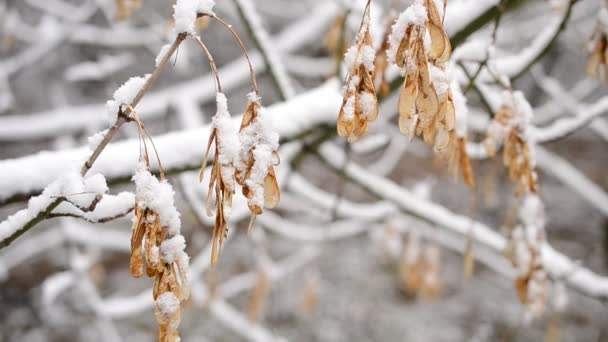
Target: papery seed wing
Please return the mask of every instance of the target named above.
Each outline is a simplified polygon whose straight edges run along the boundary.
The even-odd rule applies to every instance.
[[[220,167],[219,164],[218,156],[219,154],[216,146],[216,152],[214,158],[214,162],[211,170],[211,174],[208,191],[208,194],[206,210],[207,215],[210,217],[214,214],[211,208],[212,206],[212,201],[213,191],[218,175],[219,171],[218,168]]]
[[[423,138],[424,142],[430,145],[434,145],[435,143],[435,139],[437,132],[436,124],[432,123],[427,126],[427,127],[423,129]]]
[[[340,137],[348,137],[351,133],[353,129],[353,120],[346,120],[344,117],[344,105],[346,104],[346,100],[340,110],[340,111],[337,123],[337,132]]]
[[[466,140],[463,138],[458,138],[459,162],[462,175],[464,182],[471,187],[475,187],[475,182],[471,163],[468,154],[466,150]]]
[[[132,249],[138,245],[140,245],[145,232],[145,227],[143,219],[146,213],[146,209],[142,209],[138,207],[138,203],[136,201],[134,205],[136,218],[134,222],[132,230],[131,245]]]
[[[361,80],[359,91],[363,91],[368,92],[375,93],[375,86],[374,82],[373,73],[372,72],[368,72],[365,68],[363,64],[362,64],[360,68],[359,73]]]
[[[441,25],[442,23],[442,19],[438,11],[435,0],[427,0],[425,5],[426,5],[428,13],[429,20],[435,25]]]
[[[435,142],[434,146],[435,152],[440,153],[444,152],[448,147],[450,142],[449,132],[445,129],[439,129],[435,137]]]
[[[416,105],[420,119],[420,123],[423,128],[426,128],[432,121],[439,108],[439,101],[435,90],[430,80],[428,66],[425,59],[421,62],[419,57],[419,93],[417,98]]]
[[[448,100],[445,104],[445,108],[443,112],[444,118],[443,118],[445,126],[445,127],[448,131],[452,131],[455,127],[455,109],[454,104],[451,98],[451,96],[448,96]]]
[[[279,153],[277,151],[273,151],[272,154],[272,165],[274,166],[278,166],[280,163],[281,162]]]
[[[416,99],[418,95],[418,86],[417,82],[411,80],[416,78],[416,76],[408,75],[405,80],[402,90],[399,97],[398,104],[399,115],[405,119],[411,119],[416,113]]]
[[[428,31],[430,35],[431,41],[430,49],[429,54],[430,59],[437,60],[443,55],[446,48],[446,41],[444,38],[444,32],[442,28],[437,25],[433,24],[432,22],[428,22],[427,25]]]
[[[271,209],[275,207],[279,204],[280,198],[280,191],[278,183],[275,174],[274,167],[270,167],[269,171],[264,180],[264,207]]]
[[[140,247],[136,247],[132,249],[130,257],[130,272],[133,277],[138,278],[142,276],[143,274],[144,263],[143,260],[142,250],[141,245]]]
[[[207,147],[202,163],[199,175],[199,182],[202,182],[208,161],[210,151],[212,144],[216,137],[217,130],[214,127],[211,132],[208,142]]]
[[[353,143],[359,140],[359,138],[363,136],[367,131],[368,127],[368,121],[365,119],[358,118],[354,121],[355,125],[352,133],[350,137],[349,135],[348,142]]]
[[[407,58],[407,53],[409,49],[410,45],[409,41],[409,37],[411,34],[412,30],[412,26],[410,24],[406,30],[404,37],[400,43],[399,47],[398,47],[396,55],[395,60],[396,65],[400,68],[404,68],[405,66],[405,62]]]
[[[437,62],[443,63],[448,61],[451,57],[452,51],[451,43],[447,34],[444,29],[443,31],[442,29],[442,35],[444,42],[445,47],[443,51],[442,55],[437,58]]]
[[[256,103],[252,101],[248,101],[246,108],[243,114],[240,130],[238,131],[241,131],[250,125],[253,120],[257,115],[257,105]]]
[[[251,201],[248,201],[248,206],[253,215],[261,215],[263,212],[263,208],[260,206],[256,204]]]

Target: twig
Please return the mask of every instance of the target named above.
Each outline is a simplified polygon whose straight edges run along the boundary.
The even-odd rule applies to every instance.
[[[117,119],[113,126],[107,131],[103,138],[83,165],[80,172],[83,177],[85,176],[107,145],[122,126],[122,125],[131,120],[129,116],[148,90],[152,84],[159,76],[163,68],[167,63],[177,48],[186,37],[186,34],[183,33],[178,35],[168,51],[156,67],[151,75],[124,112],[117,113]],[[53,210],[57,208],[64,200],[63,198],[58,198],[51,203],[44,209],[39,212],[35,217],[27,221],[23,226],[12,233],[8,238],[4,239],[0,245],[0,249],[10,245],[16,239],[33,227],[50,216]]]
[[[274,52],[270,46],[270,37],[263,27],[257,12],[250,0],[233,0],[239,16],[245,25],[250,37],[261,54],[269,74],[280,99],[284,101],[295,95],[295,92],[291,84],[284,66],[280,59]]]

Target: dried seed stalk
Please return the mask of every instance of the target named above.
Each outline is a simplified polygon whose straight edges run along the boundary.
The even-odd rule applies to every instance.
[[[262,213],[264,207],[273,208],[279,203],[280,193],[273,166],[279,165],[278,146],[278,135],[270,130],[265,121],[262,107],[252,62],[242,41],[234,29],[221,18],[214,14],[205,14],[219,22],[230,31],[245,54],[249,67],[253,91],[250,95],[238,135],[233,128],[227,108],[227,100],[221,92],[221,86],[219,76],[211,55],[208,49],[198,37],[194,37],[208,56],[216,81],[218,93],[217,97],[218,111],[214,117],[212,131],[210,135],[206,153],[201,168],[201,181],[204,174],[209,153],[215,142],[214,158],[209,186],[207,212],[211,215],[211,205],[213,201],[213,194],[215,190],[216,217],[213,236],[211,263],[216,265],[223,242],[227,235],[227,222],[231,211],[233,195],[235,191],[236,183],[242,186],[243,193],[248,200],[248,205],[254,216]]]
[[[456,117],[453,98],[447,77],[446,63],[451,55],[451,46],[434,0],[418,0],[404,11],[392,28],[389,51],[389,59],[403,70],[405,77],[398,104],[399,114],[399,125],[401,132],[411,138],[415,135],[421,136],[425,142],[434,146],[437,152],[444,152],[450,144],[450,133],[454,130]],[[430,44],[427,50],[425,42],[427,31],[430,38]]]
[[[186,242],[179,232],[180,228],[179,214],[175,208],[173,200],[174,192],[164,177],[159,157],[160,180],[151,174],[147,147],[145,140],[145,135],[149,135],[134,111],[134,121],[138,124],[140,137],[143,147],[140,166],[133,177],[136,185],[135,210],[135,216],[131,241],[130,272],[135,277],[141,277],[145,272],[148,277],[155,277],[153,289],[153,297],[155,301],[155,314],[159,327],[158,341],[179,341],[179,336],[177,328],[181,319],[180,303],[189,297],[189,288],[187,276],[187,270],[189,259],[184,250]]]
[[[273,208],[277,206],[280,200],[280,191],[276,177],[274,167],[280,163],[278,152],[278,135],[271,131],[265,118],[265,110],[262,106],[260,97],[255,93],[250,93],[248,102],[244,112],[239,133],[241,147],[237,164],[236,175],[236,180],[242,187],[243,195],[247,198],[249,208],[253,215],[258,215],[262,213],[264,208]]]
[[[537,191],[537,175],[535,170],[534,147],[527,129],[531,115],[531,108],[520,92],[516,92],[512,94],[505,94],[507,100],[506,104],[499,109],[489,127],[485,141],[486,151],[491,156],[495,156],[499,143],[504,143],[503,160],[504,165],[508,168],[510,180],[516,184],[516,194],[520,194],[523,192],[529,192],[533,193]]]
[[[463,180],[469,187],[475,187],[475,181],[472,166],[466,150],[466,139],[455,134],[450,134],[451,141],[449,147],[448,168],[454,178],[457,178],[460,173]]]
[[[370,15],[370,0],[366,6],[363,17],[357,37],[356,44],[350,48],[346,54],[345,63],[348,73],[346,78],[343,102],[339,114],[337,125],[337,131],[339,136],[347,138],[349,142],[354,143],[367,132],[369,122],[376,120],[378,113],[378,102],[374,83],[375,79],[375,52],[373,45],[369,27]]]
[[[238,151],[238,141],[227,106],[227,99],[223,93],[218,92],[216,96],[217,110],[216,114],[213,118],[211,132],[208,143],[207,150],[204,157],[200,172],[200,180],[203,180],[210,151],[212,146],[214,146],[214,154],[209,183],[207,207],[207,213],[210,217],[212,213],[211,205],[215,194],[215,223],[213,232],[212,243],[211,263],[216,265],[223,242],[227,235],[227,219],[229,218],[232,205],[233,196],[235,192],[235,161]]]

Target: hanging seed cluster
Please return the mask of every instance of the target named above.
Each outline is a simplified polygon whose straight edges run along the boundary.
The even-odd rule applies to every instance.
[[[130,272],[135,277],[141,277],[144,273],[149,277],[154,277],[153,296],[155,303],[155,314],[159,327],[159,341],[179,341],[178,327],[181,319],[181,303],[189,297],[189,288],[187,274],[189,258],[185,252],[185,239],[180,233],[180,217],[174,205],[174,192],[170,184],[164,179],[159,180],[149,172],[148,164],[143,162],[133,177],[136,186],[135,213],[131,243]]]
[[[274,169],[281,161],[278,154],[279,136],[269,128],[264,107],[262,106],[260,97],[255,93],[249,93],[248,102],[244,112],[239,132],[239,140],[241,147],[238,158],[236,177],[238,184],[242,186],[243,195],[247,198],[250,211],[255,215],[261,215],[264,208],[273,208],[277,206],[280,200],[280,192]]]
[[[399,273],[401,280],[402,288],[406,295],[415,297],[419,296],[423,298],[434,299],[438,298],[441,294],[442,289],[441,270],[441,251],[438,246],[430,242],[426,243],[420,239],[420,237],[412,233],[408,237],[405,243],[403,252],[399,262]]]
[[[369,122],[374,121],[378,115],[378,102],[375,87],[375,64],[374,66],[376,52],[374,48],[370,31],[370,2],[368,2],[363,17],[357,37],[355,45],[351,46],[346,53],[344,63],[348,72],[344,89],[344,96],[337,123],[337,131],[339,136],[346,138],[351,143],[355,142],[367,132]]]
[[[210,216],[214,215],[211,208],[214,195],[216,204],[215,217],[215,222],[212,240],[212,264],[216,263],[222,245],[227,233],[227,221],[230,216],[232,206],[233,196],[235,192],[235,171],[236,173],[235,162],[237,157],[239,144],[227,106],[227,99],[223,93],[219,92],[216,95],[216,102],[217,110],[212,120],[212,126],[207,148],[200,174],[200,180],[202,181],[211,147],[214,146],[214,154],[209,183],[207,207],[207,214]]]
[[[515,283],[515,287],[518,293],[519,300],[527,306],[529,314],[534,318],[539,318],[543,316],[545,309],[549,284],[548,276],[543,264],[542,255],[542,246],[545,241],[545,217],[543,204],[537,196],[532,194],[527,196],[521,205],[519,214],[521,223],[512,230],[511,237],[507,250],[512,263],[517,272],[517,277]]]
[[[400,68],[405,77],[398,104],[399,114],[399,126],[402,133],[411,137],[415,135],[421,136],[425,142],[434,146],[437,152],[444,152],[450,143],[450,134],[455,128],[455,112],[453,100],[446,71],[446,64],[451,54],[451,46],[447,35],[443,27],[443,19],[434,0],[417,0],[401,14],[393,26],[389,41],[388,57],[390,61]]]
[[[426,143],[434,146],[435,152],[448,156],[450,172],[456,177],[461,174],[465,183],[471,187],[475,184],[472,167],[466,149],[466,102],[457,82],[451,80],[448,62],[452,51],[450,42],[443,26],[443,15],[446,7],[438,7],[435,0],[417,0],[405,10],[385,33],[382,44],[378,50],[374,49],[370,31],[370,0],[366,6],[356,42],[347,52],[344,59],[347,75],[344,90],[344,96],[337,123],[338,136],[345,137],[350,143],[355,142],[366,133],[369,123],[378,117],[378,100],[376,94],[376,84],[380,89],[381,94],[386,95],[391,89],[386,77],[386,71],[389,65],[394,65],[400,69],[404,77],[404,81],[398,101],[399,118],[398,123],[401,132],[411,138],[417,135],[423,138]],[[456,131],[457,119],[464,128]]]
[[[228,110],[226,97],[221,93],[217,93],[217,111],[212,123],[212,129],[201,171],[201,181],[203,178],[211,146],[215,146],[213,163],[210,176],[207,211],[212,216],[213,193],[215,196],[215,224],[213,236],[213,244],[211,260],[213,265],[217,262],[222,245],[227,235],[227,225],[237,184],[241,186],[243,195],[247,198],[249,208],[253,215],[262,214],[264,208],[274,208],[280,201],[280,192],[274,169],[279,163],[278,147],[279,135],[272,131],[265,117],[265,110],[257,93],[253,92],[248,96],[248,101],[238,133],[233,126]]]
[[[456,127],[454,131],[450,133],[450,141],[448,151],[448,168],[453,177],[457,178],[460,173],[464,182],[471,187],[475,186],[474,176],[472,166],[466,148],[467,141],[466,137],[467,133],[467,125],[466,121],[468,116],[468,108],[466,104],[466,99],[462,92],[458,83],[454,80],[451,85],[453,102],[456,115]]]
[[[500,144],[504,144],[503,155],[503,163],[508,168],[509,176],[512,182],[516,184],[516,194],[520,194],[523,192],[531,192],[533,193],[537,191],[537,174],[535,170],[536,164],[534,150],[534,143],[528,128],[532,117],[532,109],[522,93],[518,91],[513,92],[505,92],[502,98],[506,100],[498,110],[488,128],[486,138],[484,142],[487,154],[491,156],[495,155]]]

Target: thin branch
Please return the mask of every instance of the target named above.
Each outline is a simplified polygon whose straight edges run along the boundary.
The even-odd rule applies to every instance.
[[[139,91],[131,103],[127,107],[126,111],[118,113],[116,122],[107,132],[89,157],[82,166],[80,173],[84,177],[120,128],[127,122],[131,120],[129,116],[153,83],[159,76],[162,70],[178,47],[186,37],[186,34],[179,34],[171,46],[169,50],[162,59],[144,85]],[[57,198],[45,208],[39,211],[37,215],[27,221],[20,227],[15,229],[7,238],[3,239],[0,245],[0,249],[10,245],[16,239],[36,225],[49,217],[54,209],[58,207],[64,200],[63,198]]]
[[[280,99],[284,101],[295,95],[295,92],[291,84],[286,71],[284,65],[280,59],[275,53],[270,44],[270,38],[263,26],[256,10],[250,0],[232,0],[236,6],[238,14],[245,25],[250,37],[261,54],[269,74],[278,94]]]

